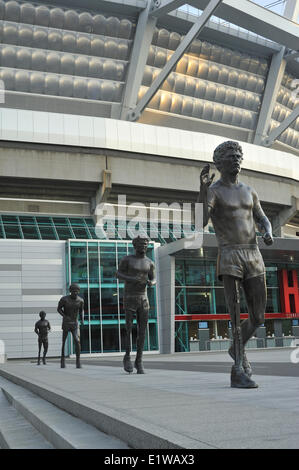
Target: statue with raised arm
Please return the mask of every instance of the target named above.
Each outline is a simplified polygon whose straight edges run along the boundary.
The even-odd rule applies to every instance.
[[[226,301],[231,316],[233,343],[228,351],[234,362],[231,373],[231,386],[239,388],[255,388],[259,386],[251,379],[252,370],[244,349],[247,342],[264,320],[266,301],[265,266],[257,244],[256,231],[256,224],[263,235],[263,239],[266,245],[271,245],[273,241],[271,224],[262,209],[256,190],[239,181],[239,175],[243,158],[242,147],[236,142],[228,141],[219,145],[214,152],[213,159],[216,167],[220,173],[220,179],[213,183],[214,175],[209,174],[210,166],[206,165],[203,169],[200,176],[200,183],[199,202],[203,203],[203,225],[207,225],[209,218],[211,217],[218,243],[217,276],[223,281]],[[238,292],[242,284],[248,308],[248,318],[240,324],[240,296]]]
[[[44,319],[46,318],[46,313],[43,311],[39,312],[40,320],[35,323],[35,327],[34,331],[38,336],[38,360],[37,365],[40,365],[40,362],[41,348],[43,345],[43,359],[42,357],[43,364],[46,364],[46,356],[48,349],[48,332],[51,331],[51,326],[48,320]]]
[[[79,296],[80,288],[78,284],[73,283],[70,287],[70,295],[65,296],[60,299],[57,310],[59,314],[63,317],[62,326],[63,333],[62,340],[61,365],[61,368],[65,368],[65,343],[69,332],[71,332],[75,344],[76,362],[76,367],[81,369],[80,356],[80,341],[78,331],[79,329],[78,318],[80,315],[81,323],[84,324],[84,300]]]
[[[135,254],[127,256],[121,259],[118,270],[116,274],[117,278],[125,283],[124,292],[124,306],[126,322],[126,352],[123,361],[124,370],[129,373],[133,373],[133,366],[130,355],[131,351],[131,335],[134,316],[136,315],[137,325],[137,352],[134,365],[138,374],[144,374],[144,369],[142,360],[147,324],[148,324],[149,304],[147,293],[147,286],[151,286],[156,283],[155,274],[155,268],[154,264],[146,255],[149,239],[139,237],[133,238],[133,245],[135,249]]]

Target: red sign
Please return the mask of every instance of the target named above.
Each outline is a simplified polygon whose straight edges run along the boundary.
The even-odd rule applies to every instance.
[[[279,272],[281,305],[282,311],[277,313],[265,313],[265,319],[286,319],[299,318],[299,290],[297,272],[295,269],[290,271],[283,269]],[[230,314],[189,314],[187,315],[175,315],[175,321],[201,321],[224,320],[230,320]],[[247,313],[241,313],[241,319],[249,318]]]
[[[176,315],[175,317],[175,321],[202,321],[223,320],[231,320],[230,315],[228,314],[185,314],[183,315]],[[297,314],[290,314],[286,315],[282,313],[266,313],[265,315],[265,319],[270,319],[293,318],[297,318],[299,317],[299,313]],[[241,313],[241,318],[242,320],[248,318],[248,314],[246,313]],[[288,316],[290,315],[295,315],[293,316]]]
[[[287,271],[285,268],[280,271],[280,293],[282,310],[283,314],[288,316],[288,318],[296,316],[299,316],[299,292],[297,272],[296,270]]]

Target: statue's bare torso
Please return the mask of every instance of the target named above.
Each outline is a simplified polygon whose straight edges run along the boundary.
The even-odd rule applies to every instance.
[[[254,214],[261,211],[260,205],[258,203],[254,190],[248,186],[240,182],[234,186],[225,185],[220,179],[208,189],[208,203],[211,210],[211,219],[214,227],[218,242],[220,247],[230,245],[251,245],[257,243],[256,236]]]

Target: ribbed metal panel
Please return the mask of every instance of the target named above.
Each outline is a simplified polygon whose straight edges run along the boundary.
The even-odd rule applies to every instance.
[[[57,310],[58,299],[63,295],[62,288],[65,284],[64,249],[64,242],[55,241],[1,240],[0,247],[0,338],[5,344],[5,351],[8,358],[36,357],[38,352],[37,336],[34,332],[35,323],[39,320],[39,311],[44,310],[47,314],[47,319],[51,325],[52,331],[49,335],[49,347],[48,356],[59,356],[61,347],[61,320]]]

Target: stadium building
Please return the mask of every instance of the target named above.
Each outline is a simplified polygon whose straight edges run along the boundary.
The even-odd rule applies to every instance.
[[[165,353],[226,347],[230,332],[229,313],[226,308],[223,287],[216,277],[217,244],[212,226],[205,227],[201,246],[193,245],[174,222],[190,208],[189,231],[194,232],[196,223],[194,209],[198,194],[200,172],[206,163],[212,163],[213,149],[224,140],[238,140],[244,152],[241,180],[257,190],[263,208],[273,225],[275,244],[268,248],[259,237],[259,244],[266,264],[268,297],[265,323],[250,344],[255,347],[286,346],[299,334],[299,91],[299,4],[298,0],[287,0],[283,17],[249,0],[189,0],[187,6],[183,0],[56,0],[28,2],[0,0],[0,76],[2,88],[0,114],[0,338],[4,342],[8,358],[31,357],[38,353],[34,327],[39,311],[45,310],[52,327],[49,343],[49,356],[59,356],[61,341],[61,319],[56,309],[60,297],[66,294],[71,281],[79,283],[85,302],[85,320],[80,329],[82,354],[118,354],[123,351],[125,322],[122,301],[122,285],[115,277],[119,259],[132,251],[131,236],[135,228],[147,233],[151,238],[148,254],[156,263],[158,284],[149,290],[151,308],[145,349],[150,352]],[[118,216],[99,230],[97,209],[104,203]],[[171,216],[168,234],[161,220],[150,221],[151,206],[164,203],[159,212]],[[246,317],[246,306],[242,296],[242,318]],[[133,349],[137,336],[132,337]]]

